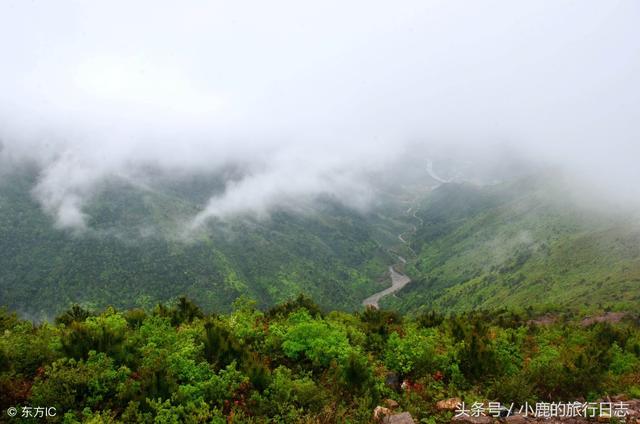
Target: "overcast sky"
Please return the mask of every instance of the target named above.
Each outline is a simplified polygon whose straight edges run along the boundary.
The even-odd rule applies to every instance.
[[[101,178],[130,171],[135,164],[150,163],[169,169],[209,170],[241,160],[252,165],[255,172],[213,200],[203,216],[229,214],[253,208],[267,209],[286,196],[311,195],[327,191],[348,196],[366,193],[366,185],[358,174],[389,162],[415,142],[425,146],[453,144],[481,148],[497,143],[510,145],[534,159],[557,163],[582,174],[606,174],[606,186],[638,194],[640,137],[640,2],[630,1],[319,1],[44,1],[0,0],[0,133],[4,157],[37,159],[46,170],[34,193],[61,226],[82,225],[82,202]]]

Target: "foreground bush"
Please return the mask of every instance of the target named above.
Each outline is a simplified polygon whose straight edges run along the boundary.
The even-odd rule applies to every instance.
[[[0,309],[0,403],[3,411],[10,406],[55,407],[58,412],[51,422],[140,422],[144,423],[217,422],[369,422],[372,410],[385,399],[393,399],[417,418],[448,420],[450,415],[435,413],[435,401],[457,396],[469,402],[488,399],[508,403],[588,399],[624,393],[630,396],[640,395],[640,328],[633,316],[614,324],[603,322],[587,325],[575,316],[537,326],[529,317],[503,312],[481,312],[447,317],[431,313],[412,318],[373,309],[354,314],[335,312],[325,314],[307,298],[299,298],[262,313],[248,300],[239,300],[229,315],[205,315],[192,301],[182,298],[174,305],[162,305],[150,311],[136,310],[120,312],[110,308],[97,314],[75,306],[50,324],[34,325]]]

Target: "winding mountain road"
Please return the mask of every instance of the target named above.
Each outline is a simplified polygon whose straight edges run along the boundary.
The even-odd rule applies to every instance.
[[[365,307],[371,306],[377,309],[379,308],[378,302],[381,298],[393,293],[401,289],[405,286],[411,281],[409,277],[403,274],[396,271],[393,266],[390,266],[389,269],[392,285],[388,288],[379,292],[378,292],[367,298],[362,302]],[[402,262],[405,258],[399,257]]]
[[[411,282],[409,277],[397,271],[393,265],[388,267],[391,280],[391,286],[366,298],[362,303],[366,307],[371,306],[377,309],[379,308],[379,304],[380,299],[390,294],[392,294],[400,290],[409,283]],[[398,234],[398,239],[409,248],[410,251],[415,254],[407,242],[402,236],[404,233]],[[407,209],[406,213],[417,219],[422,223],[422,219],[416,216],[417,211],[415,211],[411,214],[412,207]],[[407,260],[403,257],[399,255],[395,255],[400,263],[406,264]],[[417,228],[414,224],[411,231],[417,231]]]
[[[431,160],[427,160],[427,165],[426,169],[428,173],[431,177],[432,178],[440,183],[447,183],[451,181],[442,178],[434,171],[433,167],[433,163]]]
[[[400,290],[409,283],[411,282],[410,278],[406,275],[399,272],[393,266],[389,266],[389,272],[391,280],[391,286],[370,296],[363,300],[362,304],[366,307],[371,306],[377,309],[379,308],[379,301],[384,297]],[[427,165],[426,169],[428,174],[436,181],[441,184],[450,182],[437,175],[433,169],[433,163],[431,160],[427,160]],[[412,212],[413,207],[409,207],[406,212],[419,221],[421,226],[423,223],[423,219],[417,216],[417,208]],[[408,247],[411,252],[415,255],[415,253],[408,243],[403,237],[404,232],[397,235],[400,241]],[[404,257],[397,255],[398,261],[404,264],[408,263]],[[416,232],[418,228],[414,224],[411,231]]]

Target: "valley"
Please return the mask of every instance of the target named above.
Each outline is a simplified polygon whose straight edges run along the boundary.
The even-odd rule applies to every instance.
[[[0,292],[6,305],[35,320],[47,319],[75,302],[97,310],[108,305],[146,308],[188,294],[208,311],[228,311],[233,300],[243,295],[256,300],[263,308],[304,293],[324,308],[352,311],[368,305],[414,313],[431,308],[439,310],[463,310],[507,306],[555,309],[573,307],[596,309],[615,304],[618,309],[629,309],[639,300],[640,262],[636,241],[640,235],[634,217],[598,213],[571,202],[557,181],[534,176],[488,185],[446,181],[428,160],[421,173],[413,176],[400,185],[380,185],[378,204],[363,213],[346,207],[333,197],[318,198],[300,210],[286,209],[274,210],[267,219],[248,216],[227,220],[213,220],[184,239],[183,224],[203,206],[209,192],[225,189],[216,176],[199,176],[173,181],[154,176],[147,188],[114,179],[95,194],[85,208],[89,226],[83,233],[59,229],[31,195],[38,172],[26,169],[0,182],[0,237],[2,245],[0,252]]]

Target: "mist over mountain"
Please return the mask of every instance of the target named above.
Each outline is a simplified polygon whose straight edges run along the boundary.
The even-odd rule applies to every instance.
[[[517,423],[640,423],[640,1],[468,0],[237,1],[209,0],[156,1],[2,0],[0,4],[0,422],[131,423]]]
[[[489,292],[511,298],[505,287],[526,271],[522,284],[536,284],[534,264],[545,267],[579,245],[580,236],[619,252],[607,263],[597,249],[581,251],[580,260],[597,263],[599,271],[577,265],[574,278],[557,271],[547,283],[557,290],[582,284],[580,294],[592,284],[629,290],[626,300],[636,300],[634,237],[619,240],[611,234],[634,232],[640,197],[638,158],[640,154],[640,30],[637,25],[640,7],[636,2],[408,2],[390,7],[386,2],[325,2],[313,5],[284,0],[266,4],[186,1],[178,4],[150,2],[94,4],[71,1],[54,3],[9,1],[0,6],[0,238],[2,302],[34,317],[48,317],[72,302],[128,307],[167,300],[185,293],[201,299],[206,309],[226,308],[243,293],[268,306],[301,292],[313,295],[324,308],[358,309],[365,298],[385,287],[389,265],[401,265],[415,281],[400,293],[399,307],[493,305],[486,300]],[[515,259],[507,255],[485,269],[477,259],[504,250],[515,239],[536,246],[529,261],[513,268],[504,264]],[[470,293],[466,304],[450,300],[460,293]],[[607,236],[597,237],[596,232],[616,227]],[[562,186],[562,196],[551,195]]]
[[[476,167],[507,149],[531,162],[559,166],[575,175],[597,198],[614,195],[632,203],[638,197],[636,157],[640,156],[637,105],[640,98],[637,3],[624,1],[569,3],[487,1],[486,5],[463,2],[409,2],[390,9],[382,2],[327,2],[313,7],[286,0],[267,5],[187,2],[176,5],[145,2],[97,5],[69,2],[53,4],[10,1],[3,5],[0,21],[0,51],[4,57],[0,77],[0,131],[2,168],[10,162],[34,161],[40,169],[32,194],[58,227],[82,229],[90,218],[85,209],[107,179],[122,178],[143,186],[145,167],[177,174],[219,173],[231,167],[243,170],[236,178],[225,182],[224,190],[211,193],[191,222],[196,227],[211,217],[223,218],[249,212],[257,215],[326,193],[355,209],[367,208],[372,202],[371,172],[384,172],[391,181],[406,157],[471,156]]]

